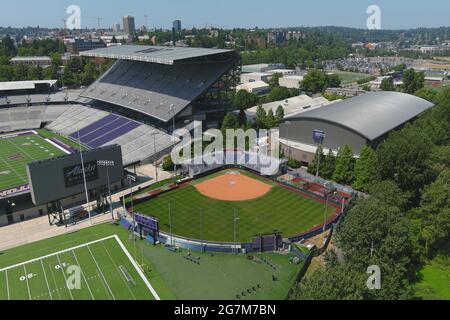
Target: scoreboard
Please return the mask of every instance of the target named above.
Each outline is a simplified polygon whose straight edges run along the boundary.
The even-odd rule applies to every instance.
[[[135,213],[135,220],[138,225],[142,226],[142,228],[148,231],[160,232],[159,231],[159,223],[158,219],[140,214],[141,213]]]

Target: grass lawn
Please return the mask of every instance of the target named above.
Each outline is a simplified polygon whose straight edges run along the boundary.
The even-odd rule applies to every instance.
[[[335,74],[339,76],[342,81],[342,84],[348,84],[370,77],[370,75],[368,74],[361,73],[357,73],[341,71],[331,71]]]
[[[8,189],[28,184],[28,178],[26,172],[26,165],[35,160],[41,160],[57,156],[65,155],[65,153],[46,141],[38,135],[31,135],[29,136],[23,136],[4,139],[0,141],[0,190]]]
[[[416,287],[418,296],[425,300],[450,300],[450,258],[447,257],[446,260],[433,260],[428,264],[421,270],[422,280]]]
[[[265,181],[273,186],[272,190],[264,196],[254,200],[233,202],[227,201],[221,201],[209,198],[199,193],[193,185],[189,185],[162,195],[154,199],[135,205],[135,211],[156,217],[160,222],[160,228],[164,231],[169,231],[169,204],[171,208],[173,233],[178,235],[198,239],[213,241],[233,242],[233,227],[234,209],[239,219],[237,223],[237,240],[243,242],[251,242],[254,235],[272,233],[275,229],[282,232],[285,237],[296,235],[318,225],[322,224],[324,220],[325,204],[318,202],[294,192],[285,189],[273,183]],[[194,182],[197,183],[225,173],[221,172]],[[201,217],[200,212],[203,208],[203,228],[201,228]],[[328,207],[327,216],[332,214],[333,208]],[[261,178],[245,172],[243,173],[257,179]]]
[[[296,275],[302,266],[289,263],[289,257],[277,254],[264,254],[253,255],[259,260],[262,256],[278,267],[275,271],[266,264],[250,261],[246,255],[216,254],[212,255],[208,254],[193,253],[193,257],[200,257],[200,266],[185,259],[186,251],[179,253],[174,253],[160,247],[155,247],[151,245],[146,245],[144,255],[151,259],[154,268],[174,294],[176,299],[201,300],[235,300],[237,294],[246,293],[245,297],[241,297],[242,300],[281,300],[285,299],[289,290],[294,283]],[[253,292],[253,287],[257,288],[259,284],[260,288]],[[273,274],[278,280],[273,282]],[[247,290],[252,291],[249,295]]]
[[[6,272],[0,271],[0,299],[8,299],[8,290],[10,299],[55,299],[69,300],[92,299],[91,293],[97,299],[112,299],[111,291],[116,299],[152,299],[152,295],[142,281],[116,240],[110,239],[78,248],[42,259],[47,255],[56,253],[108,237],[117,235],[129,253],[139,265],[146,266],[147,278],[162,300],[187,299],[202,300],[235,299],[237,294],[246,292],[244,299],[284,299],[293,283],[301,265],[290,264],[289,255],[267,254],[255,255],[257,262],[251,261],[244,255],[193,253],[193,257],[200,257],[200,264],[195,264],[185,259],[187,251],[173,253],[160,246],[154,246],[145,241],[132,241],[129,236],[129,232],[122,227],[106,223],[64,235],[16,248],[0,253],[0,270],[18,264],[37,258],[36,262],[16,267]],[[61,267],[65,267],[79,264],[83,273],[81,290],[69,292]],[[129,287],[124,276],[117,269],[122,265],[135,281],[136,285]],[[268,259],[272,265],[276,265],[276,271],[260,261],[262,257]],[[26,274],[31,276],[26,279],[22,278]],[[278,281],[272,281],[273,274]],[[252,290],[249,295],[246,290]],[[258,288],[254,293],[253,287]]]

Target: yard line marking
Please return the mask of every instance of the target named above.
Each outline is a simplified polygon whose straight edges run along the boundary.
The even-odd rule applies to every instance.
[[[65,282],[66,286],[65,286],[69,292],[70,295],[72,300],[74,300],[71,290],[67,287],[67,281],[63,267],[60,259],[59,255],[56,255],[57,258],[60,266],[60,271],[61,269]]]
[[[113,236],[119,244],[122,249],[136,270],[141,277],[144,282],[149,290],[150,290],[156,300],[161,300],[159,296],[146,277],[139,266],[133,258],[120,239],[116,234],[115,236]]]
[[[37,160],[33,157],[23,149],[17,144],[12,142],[11,140],[6,140],[13,145],[30,158],[32,159],[30,160]]]
[[[106,237],[102,239],[97,240],[87,243],[80,245],[67,249],[54,253],[27,261],[11,266],[1,269],[0,268],[0,272],[16,268],[21,266],[25,264],[34,263],[32,262],[37,262],[40,260],[46,259],[62,254],[85,247],[97,243],[117,237],[113,235],[113,236]]]
[[[45,139],[45,141],[52,145],[63,152],[67,155],[68,155],[72,154],[67,150],[58,145],[49,139]]]
[[[10,300],[10,295],[9,286],[8,277],[8,273],[6,269],[5,274],[6,280],[7,292],[8,300]]]
[[[92,292],[87,280],[81,267],[81,264],[80,264],[74,251],[72,250],[73,255],[76,261],[78,266],[80,269],[82,275],[85,281],[87,286],[92,299],[92,300],[96,300],[95,299]]]
[[[58,285],[56,281],[55,275],[54,274],[53,269],[51,264],[49,264],[50,270],[52,275],[53,281],[54,282],[57,294],[58,294],[59,300],[63,300],[61,298],[61,296],[58,289]]]
[[[133,293],[131,289],[126,282],[126,281],[120,272],[120,270],[119,268],[113,259],[105,245],[103,241],[102,244],[108,255],[115,268],[118,273],[120,278],[121,278],[125,285],[128,289],[132,296],[135,301],[136,299],[136,298]]]
[[[14,171],[15,174],[22,180],[27,183],[28,181],[11,166],[10,165],[10,164],[1,157],[0,158],[12,171]]]
[[[99,270],[101,275],[107,286],[109,291],[110,291],[111,295],[113,298],[113,300],[116,300],[112,291],[108,283],[105,278],[103,273],[100,268],[89,246],[87,246],[87,248],[89,251],[96,265],[98,270]]]
[[[32,300],[30,288],[29,286],[27,273],[26,269],[26,265],[24,263],[23,267],[25,274],[25,278],[28,292],[29,298],[29,300]]]
[[[53,299],[50,288],[47,277],[43,263],[42,259],[40,262],[41,262],[41,267],[43,271],[44,275],[44,276],[48,290],[49,294],[51,300],[53,300]]]

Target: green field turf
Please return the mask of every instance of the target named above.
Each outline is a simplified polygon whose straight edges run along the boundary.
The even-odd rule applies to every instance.
[[[65,155],[65,153],[46,141],[38,135],[32,135],[28,136],[16,137],[5,139],[0,139],[0,190],[8,189],[23,185],[28,184],[28,180],[26,170],[26,165],[35,160],[41,160],[57,156]]]
[[[331,72],[339,76],[343,84],[348,84],[370,77],[370,75],[362,73],[357,73],[341,71],[333,71]]]
[[[50,299],[50,291],[53,299],[73,299],[65,285],[66,281],[59,266],[63,264],[80,265],[87,280],[82,279],[82,290],[71,292],[74,299],[92,299],[87,284],[96,299],[112,299],[108,285],[116,299],[152,299],[152,294],[140,279],[123,250],[114,239],[104,241],[89,245],[89,249],[84,245],[116,234],[129,253],[139,265],[144,267],[146,276],[159,297],[163,300],[183,299],[204,300],[235,299],[237,294],[250,289],[251,293],[241,299],[284,299],[294,283],[297,274],[301,268],[301,264],[295,265],[290,262],[291,255],[285,255],[269,253],[265,254],[255,254],[256,261],[250,261],[246,255],[191,253],[195,257],[200,257],[200,264],[195,264],[183,258],[189,253],[185,250],[175,254],[161,246],[154,246],[146,241],[132,241],[129,232],[121,226],[105,223],[75,232],[8,250],[0,253],[0,270],[11,266],[19,265],[8,273],[8,286],[6,286],[6,272],[0,271],[0,299],[8,299],[8,287],[11,299],[29,299],[29,297],[41,299]],[[138,284],[130,289],[116,268],[122,264]],[[83,247],[43,259],[39,258],[79,246]],[[19,279],[26,274],[34,274],[28,281],[29,295],[27,284]],[[276,266],[276,271],[261,261],[264,257]],[[20,268],[23,262],[38,259],[34,262]],[[276,282],[271,277],[276,276]],[[258,289],[253,292],[253,286]]]
[[[124,300],[151,299],[151,292],[137,271],[137,262],[135,266],[120,245],[120,240],[113,236],[94,243],[88,243],[78,247],[66,249],[62,251],[26,262],[0,269],[0,300]],[[79,269],[79,286],[75,287],[76,283],[71,276],[76,275],[74,267]]]
[[[239,219],[236,225],[237,235],[237,241],[246,242],[251,242],[254,235],[272,233],[275,229],[283,233],[285,237],[294,236],[323,223],[325,211],[325,204],[318,202],[294,192],[285,189],[269,181],[263,180],[273,186],[272,190],[264,196],[255,200],[236,202],[220,201],[206,197],[199,193],[194,186],[189,185],[162,195],[156,198],[134,206],[135,211],[158,218],[160,222],[160,228],[164,231],[169,232],[169,205],[171,206],[172,218],[172,233],[182,236],[201,240],[231,242],[234,240],[234,209]],[[331,215],[334,209],[329,207],[327,213],[327,218]],[[256,179],[260,178],[245,172],[240,172]],[[203,220],[199,213],[203,208]],[[208,179],[217,176],[217,174],[205,178]]]

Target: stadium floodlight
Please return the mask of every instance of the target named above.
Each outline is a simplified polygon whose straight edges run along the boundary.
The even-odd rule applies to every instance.
[[[78,132],[78,139],[79,147],[83,176],[85,191],[87,209],[90,222],[91,225],[93,225],[91,212],[90,207],[89,195],[87,185],[86,174],[84,162],[82,147],[81,145],[80,132]]]
[[[236,246],[237,236],[237,221],[241,219],[237,217],[236,209],[234,209],[233,226],[234,226],[233,231],[234,242],[233,249],[233,253],[238,253],[237,250]]]
[[[287,141],[288,153],[288,157],[289,159],[287,160],[290,160],[292,156],[291,157],[291,152],[289,132],[289,128],[292,123],[291,121],[286,121],[285,123],[287,127],[286,126],[287,130],[287,138],[286,142]]]
[[[111,191],[110,181],[109,174],[109,167],[111,167],[115,166],[115,162],[114,161],[104,160],[99,160],[98,162],[97,160],[97,165],[102,167],[106,167],[107,175],[107,180],[109,196],[110,207],[110,211],[112,216],[112,220],[114,220],[114,216],[112,200]]]
[[[131,211],[133,218],[133,237],[135,237],[136,222],[135,218],[133,202],[133,186],[132,182],[136,182],[137,180],[135,176],[128,174],[127,177],[127,179],[129,183],[131,191],[130,195],[131,199]]]

